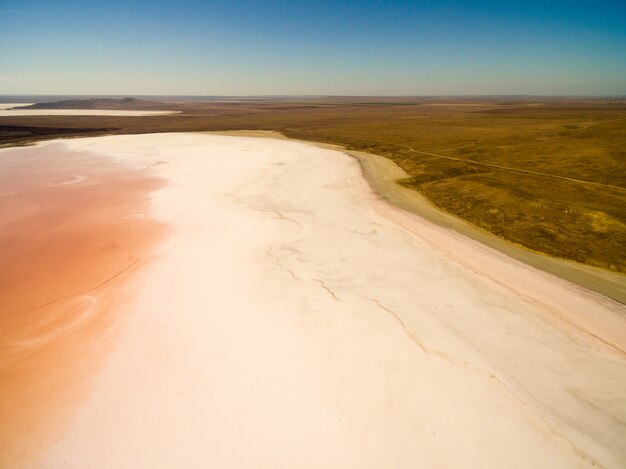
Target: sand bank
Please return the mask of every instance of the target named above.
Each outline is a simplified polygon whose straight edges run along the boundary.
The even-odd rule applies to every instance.
[[[156,258],[126,281],[134,296],[110,308],[126,319],[83,401],[58,410],[74,415],[66,424],[48,425],[59,437],[32,460],[46,467],[377,467],[620,467],[626,460],[626,375],[624,306],[514,260],[475,241],[388,204],[371,190],[357,161],[342,153],[292,141],[194,134],[157,134],[79,139],[18,149],[27,152],[60,145],[70,154],[97,154],[168,184],[153,192],[148,216],[169,226],[168,236],[160,243]]]

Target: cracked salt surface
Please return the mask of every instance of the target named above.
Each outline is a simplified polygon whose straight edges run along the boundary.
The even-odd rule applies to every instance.
[[[618,467],[626,461],[626,363],[623,356],[606,350],[591,337],[577,335],[553,318],[549,301],[585,306],[600,317],[624,314],[622,307],[519,264],[444,229],[410,217],[380,200],[363,179],[357,161],[339,152],[290,141],[194,134],[156,134],[79,139],[64,142],[69,149],[100,153],[149,170],[170,183],[152,196],[153,216],[172,225],[173,235],[163,244],[161,257],[144,273],[128,313],[129,322],[87,402],[79,408],[74,422],[44,459],[43,466],[55,467],[67,460],[69,467],[356,467]],[[514,284],[516,274],[550,287],[551,299]]]

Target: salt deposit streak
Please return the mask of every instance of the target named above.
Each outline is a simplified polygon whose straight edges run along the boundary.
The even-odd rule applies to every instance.
[[[625,330],[624,307],[509,259],[467,239],[390,207],[370,190],[356,161],[341,153],[297,142],[195,134],[157,134],[79,139],[63,142],[68,149],[102,154],[143,169],[169,183],[152,194],[152,216],[170,225],[173,233],[161,246],[159,256],[137,281],[136,297],[126,308],[128,321],[85,403],[80,406],[70,426],[39,462],[45,467],[388,468],[419,467],[623,467],[626,462],[626,364],[619,340]],[[612,345],[560,321],[559,300],[572,315],[578,306],[616,329]]]
[[[89,109],[14,109],[12,108],[29,105],[33,103],[0,103],[0,117],[31,116],[123,116],[130,117],[168,115],[181,113],[179,111],[147,110],[111,110]]]

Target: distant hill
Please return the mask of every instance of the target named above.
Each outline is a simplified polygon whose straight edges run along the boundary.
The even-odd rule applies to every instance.
[[[128,97],[120,99],[85,99],[65,100],[53,102],[47,102],[37,103],[27,106],[17,107],[13,109],[89,109],[112,110],[130,110],[165,109],[173,107],[165,103]]]

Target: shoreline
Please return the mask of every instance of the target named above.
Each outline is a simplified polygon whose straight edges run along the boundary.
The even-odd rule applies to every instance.
[[[165,133],[188,133],[277,139],[293,141],[342,152],[356,159],[359,163],[365,177],[376,193],[384,200],[393,205],[424,218],[438,225],[452,230],[521,262],[625,305],[626,305],[626,274],[612,272],[606,269],[552,256],[511,242],[441,209],[417,191],[400,185],[396,181],[409,176],[389,158],[371,153],[351,150],[339,145],[287,137],[279,131],[267,130],[210,130],[208,131],[179,131]],[[53,140],[61,141],[100,136],[149,135],[154,132],[138,134],[113,134],[105,132],[86,136],[65,136],[0,145],[0,149],[26,147]]]
[[[626,305],[626,274],[612,272],[605,269],[551,256],[513,243],[497,236],[437,207],[419,192],[396,183],[398,180],[409,176],[389,158],[365,152],[349,150],[342,146],[338,145],[290,138],[277,131],[249,130],[236,130],[234,131],[214,131],[200,132],[211,134],[282,139],[306,143],[322,148],[335,150],[349,155],[358,160],[366,178],[374,190],[383,200],[445,228],[450,229],[481,243],[514,259],[545,272]]]
[[[427,224],[449,231],[456,244],[456,250],[449,246],[431,244],[435,250],[454,251],[449,257],[449,261],[463,266],[478,276],[525,302],[538,304],[544,312],[544,318],[573,337],[585,343],[598,352],[621,357],[626,356],[626,331],[623,327],[623,322],[626,318],[623,307],[626,302],[626,285],[622,285],[617,278],[606,290],[624,301],[613,298],[608,294],[595,290],[572,279],[572,267],[582,267],[581,271],[586,274],[588,266],[554,258],[516,246],[439,209],[417,192],[399,185],[395,181],[403,177],[404,171],[390,160],[384,157],[363,152],[350,151],[337,145],[319,143],[289,138],[275,131],[235,131],[231,133],[216,133],[221,135],[255,138],[266,138],[297,142],[345,154],[356,160],[365,183],[383,205],[380,211],[382,216],[418,237],[422,237],[421,231],[431,231]],[[597,316],[590,314],[594,302],[603,304],[610,313]],[[539,274],[545,279],[541,285],[532,280]],[[605,273],[600,269],[590,268],[591,274]],[[568,295],[578,293],[578,298],[571,301]],[[596,283],[602,287],[606,287],[601,278]],[[502,278],[492,273],[500,272]],[[605,272],[610,279],[612,272]],[[590,279],[586,276],[582,276],[583,281]]]

